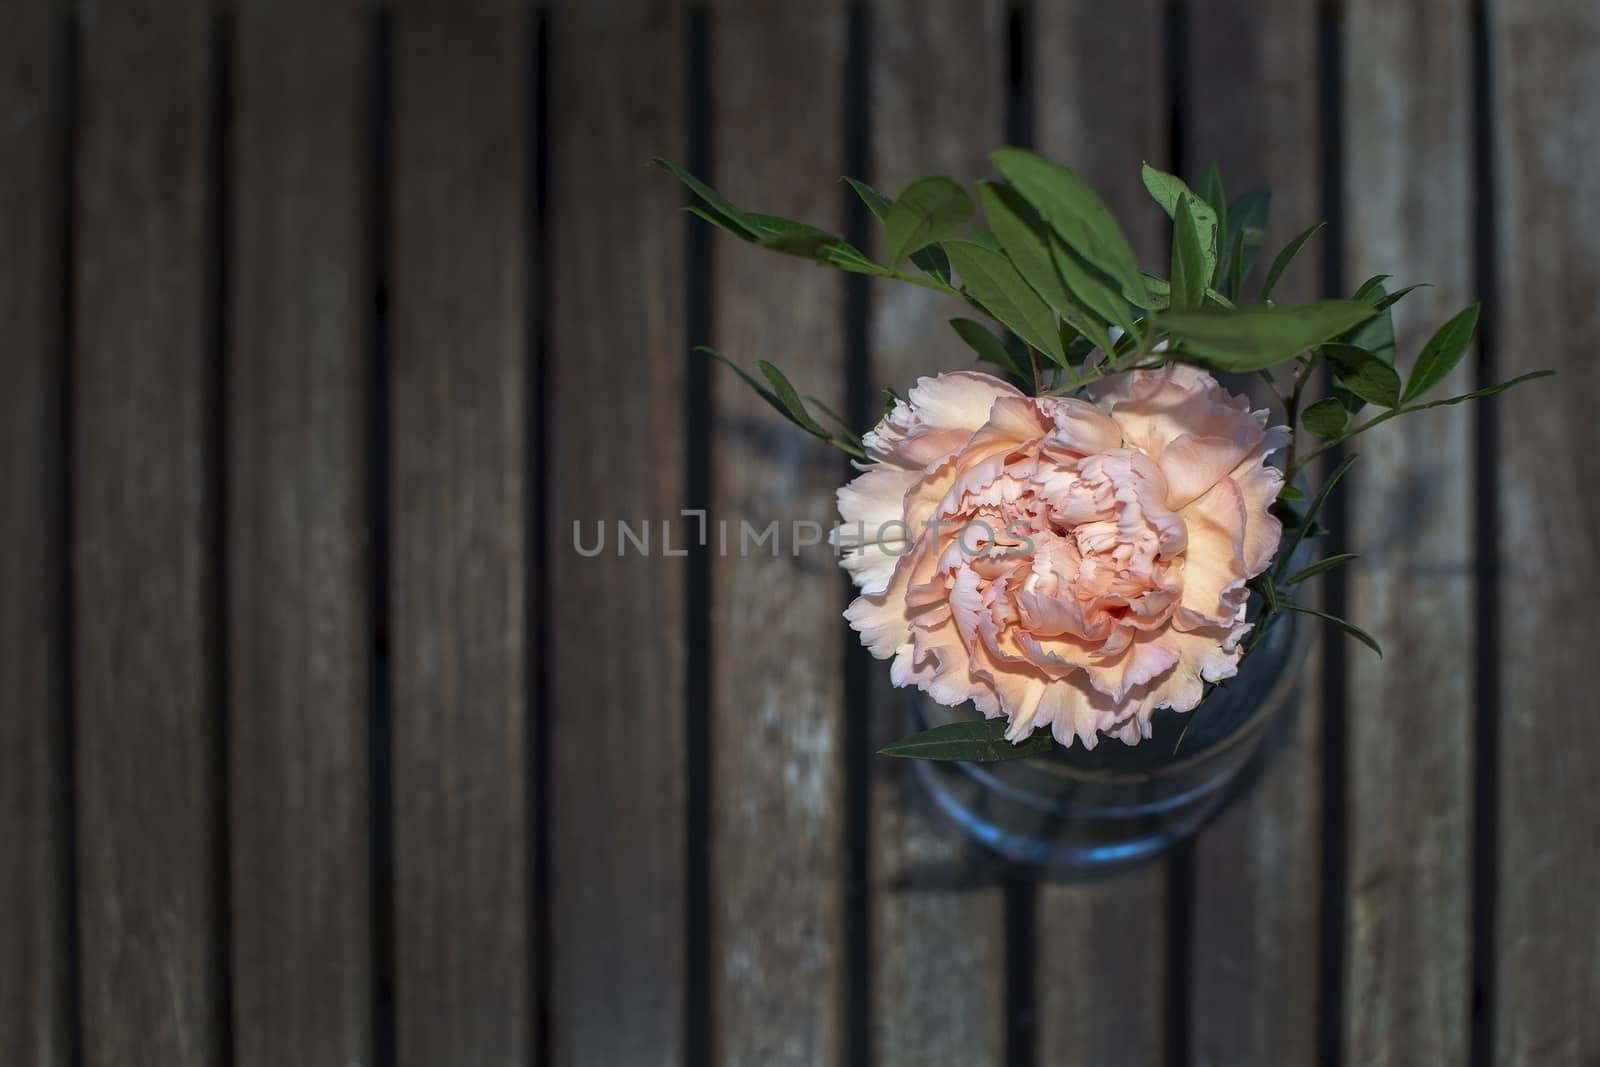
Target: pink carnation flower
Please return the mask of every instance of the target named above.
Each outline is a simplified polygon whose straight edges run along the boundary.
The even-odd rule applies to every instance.
[[[948,706],[971,700],[988,717],[1006,716],[1013,742],[1046,725],[1064,746],[1076,736],[1091,749],[1102,732],[1132,744],[1150,736],[1150,716],[1160,707],[1191,711],[1203,696],[1205,684],[1235,675],[1246,631],[1247,580],[1267,568],[1280,542],[1280,523],[1268,512],[1282,485],[1282,473],[1265,461],[1290,435],[1194,367],[1174,364],[1106,379],[1094,392],[1095,400],[1027,396],[986,373],[958,372],[923,379],[865,439],[871,461],[837,496],[844,524],[834,534],[860,595],[844,613],[874,656],[892,660],[893,683],[916,686]]]

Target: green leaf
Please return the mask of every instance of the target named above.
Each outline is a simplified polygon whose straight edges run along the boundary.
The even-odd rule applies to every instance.
[[[894,273],[887,267],[872,261],[857,249],[842,243],[826,246],[819,250],[819,258],[828,264],[850,272],[879,276],[889,276]]]
[[[1210,366],[1227,371],[1247,372],[1272,366],[1326,342],[1375,314],[1371,306],[1351,301],[1331,300],[1289,307],[1257,305],[1231,310],[1202,309],[1189,311],[1168,311],[1156,316],[1156,323],[1181,343],[1183,352]]]
[[[1195,188],[1199,196],[1214,209],[1220,224],[1226,232],[1228,208],[1218,165],[1213,161],[1205,169],[1196,183]]]
[[[787,395],[782,397],[762,384],[737,364],[708,346],[698,345],[692,350],[705,354],[730,368],[757,394],[778,412],[805,430],[855,459],[865,460],[867,455],[860,438],[846,427],[838,416],[819,404],[822,410],[845,429],[846,436],[842,438],[830,434],[805,412],[805,408],[783,375],[768,363],[757,361],[763,373],[775,385],[781,381]],[[797,407],[801,417],[794,413]]]
[[[776,395],[736,363],[707,345],[696,345],[692,350],[711,357],[735,372],[749,388],[760,396],[777,411],[787,418],[789,414],[786,408]]]
[[[710,208],[717,214],[736,220],[741,219],[741,213],[728,201],[708,185],[696,178],[686,170],[664,157],[655,157],[650,160],[650,164],[667,170],[675,176]]]
[[[1068,248],[1058,235],[1052,233],[1050,239],[1051,258],[1058,272],[1073,295],[1096,316],[1119,326],[1133,339],[1138,335],[1135,320],[1127,301],[1123,297],[1115,281],[1107,277]],[[1104,341],[1109,339],[1109,333],[1105,333],[1100,342],[1104,348]]]
[[[1052,259],[1049,248],[1050,232],[1029,203],[1012,189],[984,181],[979,188],[985,216],[1005,254],[1030,286],[1079,333],[1089,337],[1108,351],[1111,343],[1104,319],[1096,316],[1064,283]]]
[[[1171,309],[1180,311],[1198,307],[1203,303],[1205,292],[1211,277],[1211,266],[1214,261],[1216,229],[1213,220],[1206,233],[1202,234],[1202,225],[1196,220],[1192,206],[1200,203],[1192,194],[1184,193],[1180,197],[1176,208],[1171,258]],[[1211,242],[1209,258],[1207,247],[1201,243],[1208,236]]]
[[[1092,340],[1080,335],[1067,346],[1068,363],[1075,367],[1081,366],[1087,359],[1099,346]]]
[[[991,153],[991,161],[1071,249],[1119,284],[1123,296],[1137,306],[1148,307],[1149,296],[1129,241],[1100,197],[1075,173],[1024,149],[1003,147]]]
[[[667,158],[659,156],[650,161],[650,166],[656,166],[673,174],[688,190],[701,199],[701,206],[691,206],[690,213],[747,242],[754,242],[761,234],[746,215],[736,208],[722,194]]]
[[[1244,273],[1244,263],[1246,256],[1244,234],[1241,232],[1236,234],[1226,260],[1228,267],[1227,290],[1229,294],[1237,297],[1243,287]]]
[[[978,721],[962,721],[938,726],[892,743],[879,750],[879,754],[894,757],[984,763],[1008,761],[1046,754],[1052,750],[1055,743],[1048,728],[1042,728],[1017,744],[1005,740],[1004,734],[1008,726],[1006,719],[986,719]]]
[[[1198,238],[1198,243],[1206,258],[1204,285],[1209,286],[1216,272],[1219,240],[1219,221],[1216,210],[1177,176],[1157,169],[1145,163],[1142,170],[1145,185],[1152,197],[1174,221],[1174,244],[1178,234],[1178,214],[1181,203],[1187,199],[1190,223]],[[1153,283],[1150,275],[1146,275],[1147,286]],[[1199,305],[1196,301],[1185,305],[1191,307]],[[1147,305],[1154,311],[1158,306]]]
[[[1340,628],[1347,634],[1364,644],[1382,658],[1383,654],[1381,646],[1369,633],[1348,621],[1320,610],[1291,602],[1285,602],[1283,606],[1289,610],[1319,618]]]
[[[715,209],[700,205],[692,205],[684,209],[691,214],[736,237],[747,242],[754,241],[757,236],[756,232],[740,219],[718,213]]]
[[[1447,377],[1464,356],[1470,344],[1479,320],[1480,304],[1474,303],[1450,319],[1428,341],[1419,355],[1403,394],[1403,400],[1409,401],[1424,394]]]
[[[826,416],[842,432],[842,439],[858,446],[863,446],[862,437],[852,429],[843,417],[838,414],[819,398],[807,395],[806,401]]]
[[[1454,405],[1469,400],[1478,399],[1496,395],[1524,382],[1554,376],[1555,370],[1541,370],[1524,374],[1510,380],[1459,395],[1418,405],[1409,405],[1404,409],[1409,412],[1425,410],[1442,406]]]
[[[946,244],[946,250],[962,285],[983,308],[1027,343],[1059,364],[1066,365],[1066,357],[1053,314],[1043,300],[1025,281],[1005,256],[969,242],[954,241]]]
[[[974,226],[968,233],[965,239],[972,243],[976,244],[996,252],[1002,252],[1003,248],[997,237],[990,230]]]
[[[951,271],[949,259],[942,245],[938,244],[931,244],[911,254],[910,261],[930,276],[948,286],[951,278]]]
[[[1285,484],[1278,495],[1278,500],[1294,502],[1299,501],[1304,501],[1305,498],[1303,492],[1298,488],[1289,484]]]
[[[1301,415],[1302,426],[1308,431],[1324,439],[1334,438],[1343,433],[1350,420],[1350,414],[1343,404],[1335,397],[1328,397],[1317,401],[1306,408]]]
[[[950,266],[947,256],[937,244],[931,244],[911,254],[911,261],[928,275],[947,287],[950,283]],[[847,183],[880,222],[886,219],[894,203],[892,199],[866,182],[846,176],[843,180]],[[889,268],[881,267],[875,270],[864,270],[858,264],[849,266],[839,263],[834,264],[855,272],[885,275],[894,273]]]
[[[837,245],[846,248],[865,258],[839,236],[818,227],[780,216],[757,213],[747,213],[742,217],[758,234],[754,243],[763,248],[804,258],[820,258],[826,246]]]
[[[1355,396],[1365,401],[1387,408],[1397,407],[1400,402],[1400,378],[1394,368],[1370,352],[1354,346],[1332,343],[1321,346],[1320,351],[1329,364],[1338,383]]]
[[[1389,366],[1395,364],[1396,344],[1392,312],[1385,308],[1339,338],[1341,343],[1367,351]],[[1355,299],[1378,308],[1388,295],[1384,285],[1387,275],[1378,275],[1368,280],[1358,291]],[[1364,399],[1336,382],[1332,391],[1352,413],[1360,412],[1365,403]]]
[[[1177,176],[1151,166],[1148,162],[1143,162],[1141,170],[1144,185],[1151,196],[1170,218],[1174,218],[1180,198],[1186,193],[1193,194],[1187,183]]]
[[[1308,508],[1302,513],[1298,513],[1298,521],[1280,546],[1277,558],[1279,562],[1274,569],[1274,574],[1281,575],[1309,530],[1313,525],[1332,490],[1358,459],[1357,454],[1351,454],[1344,459],[1329,475],[1317,492]]]
[[[741,212],[713,189],[670,161],[657,156],[651,163],[669,171],[679,178],[703,203],[686,209],[696,216],[741,239],[772,251],[815,260],[858,273],[885,274],[891,272],[876,264],[837,235],[821,228],[780,216],[755,212]],[[861,183],[858,192],[871,188]]]
[[[1384,283],[1391,277],[1387,274],[1378,274],[1367,279],[1357,290],[1352,299],[1373,302],[1385,295]]]
[[[973,205],[966,191],[954,180],[941,176],[928,176],[912,182],[890,208],[885,224],[888,263],[896,266],[906,255],[953,234],[972,218]]]
[[[949,320],[950,324],[961,338],[976,354],[979,360],[1000,366],[1025,382],[1032,383],[1032,369],[1005,345],[999,337],[986,327],[972,319],[957,317]]]
[[[757,360],[756,365],[771,386],[774,394],[778,399],[792,421],[812,434],[825,438],[829,436],[828,431],[811,416],[798,393],[784,375],[772,364],[764,360]]]
[[[1274,512],[1282,519],[1285,530],[1292,534],[1296,531],[1303,531],[1301,537],[1317,538],[1327,535],[1330,531],[1324,526],[1314,520],[1307,522],[1299,509],[1289,502],[1281,500],[1275,502]]]
[[[879,221],[885,220],[893,203],[892,199],[866,182],[847,176],[842,179],[850,185],[857,195]]]
[[[1231,277],[1236,274],[1241,281],[1251,273],[1262,244],[1270,213],[1271,196],[1270,190],[1263,188],[1244,193],[1227,207],[1227,222],[1222,248],[1229,251],[1229,259],[1221,265],[1226,276]],[[1241,291],[1236,285],[1229,294],[1237,297]],[[1231,250],[1240,245],[1241,250],[1236,256]]]
[[[1145,276],[1146,284],[1151,294],[1152,301],[1146,310],[1166,310],[1170,305],[1170,281],[1147,273]]]
[[[1268,574],[1262,574],[1249,581],[1249,587],[1260,593],[1265,602],[1266,612],[1273,613],[1281,610],[1280,591]]]
[[[1386,294],[1373,305],[1380,311],[1385,310],[1397,303],[1411,292],[1421,288],[1430,288],[1429,283],[1417,283]]]
[[[1323,558],[1294,573],[1283,582],[1283,586],[1292,586],[1315,576],[1336,568],[1359,558],[1358,554],[1348,553],[1342,553]]]
[[[1287,269],[1309,240],[1326,227],[1326,222],[1319,222],[1304,231],[1292,240],[1278,253],[1270,267],[1262,291],[1261,300],[1267,300]]]
[[[1390,366],[1394,366],[1396,346],[1392,315],[1387,306],[1380,307],[1388,295],[1383,284],[1382,275],[1363,286],[1354,299],[1358,302],[1370,304],[1377,313],[1338,339],[1343,343],[1366,350]]]

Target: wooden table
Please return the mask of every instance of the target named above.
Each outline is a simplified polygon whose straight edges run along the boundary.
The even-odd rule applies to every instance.
[[[987,4],[964,0],[757,3],[236,0],[41,0],[0,9],[0,1064],[12,1065],[947,1064],[1600,1064],[1600,703],[1595,696],[1600,496],[1593,435],[1600,388],[1600,6],[1551,0],[1344,0]],[[985,150],[1010,140],[1070,161],[1108,194],[1147,262],[1163,261],[1166,230],[1136,178],[1141,159],[1189,173],[1217,158],[1233,191],[1273,186],[1272,249],[1317,217],[1333,224],[1283,293],[1347,292],[1373,272],[1435,283],[1399,308],[1403,360],[1458,306],[1484,300],[1485,340],[1452,381],[1462,388],[1553,365],[1561,376],[1480,406],[1443,409],[1368,438],[1334,537],[1365,559],[1321,594],[1379,635],[1388,661],[1330,640],[1310,659],[1290,736],[1253,792],[1171,859],[1093,884],[1050,883],[975,861],[908,790],[905,768],[869,755],[896,727],[890,690],[838,619],[848,590],[825,553],[755,555],[576,554],[572,525],[629,520],[827,521],[844,466],[687,350],[698,341],[789,368],[800,387],[867,423],[880,389],[964,360],[936,298],[764,256],[688,220],[677,184],[643,162],[662,153],[709,175],[735,200],[876,239],[838,175],[858,174],[893,192],[918,173],[986,174]]]

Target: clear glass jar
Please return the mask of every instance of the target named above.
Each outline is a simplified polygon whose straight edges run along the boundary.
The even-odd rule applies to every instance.
[[[1248,779],[1246,772],[1262,754],[1265,742],[1294,700],[1294,684],[1309,628],[1297,613],[1286,612],[1275,619],[1259,645],[1244,658],[1237,676],[1214,688],[1194,711],[1183,715],[1164,708],[1153,716],[1153,736],[1134,747],[1106,737],[1091,751],[1078,744],[1036,758],[989,764],[911,760],[935,805],[975,842],[1012,862],[1077,873],[1108,872],[1153,857],[1194,832],[1217,813]],[[970,705],[949,709],[910,689],[907,708],[908,734],[976,715]]]

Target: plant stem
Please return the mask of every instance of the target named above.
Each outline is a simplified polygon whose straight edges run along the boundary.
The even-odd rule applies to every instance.
[[[934,278],[927,278],[903,272],[896,269],[891,269],[885,272],[852,272],[887,278],[919,286],[924,288],[960,299],[965,297],[963,292]]]
[[[1298,464],[1292,463],[1292,452],[1286,480],[1292,482],[1293,477],[1314,460],[1339,445],[1363,432],[1392,418],[1417,409],[1398,407],[1389,410],[1348,431],[1342,435],[1325,443],[1320,447],[1299,460]]]
[[[1049,395],[1066,395],[1077,392],[1085,386],[1110,375],[1126,371],[1156,369],[1168,362],[1162,359],[1147,363],[1142,362],[1146,357],[1157,354],[1152,350],[1156,341],[1156,330],[1148,330],[1137,347],[1120,354],[1111,351],[1100,364],[1070,379],[1066,384],[1049,390]]]
[[[1293,382],[1290,397],[1286,404],[1286,413],[1291,435],[1285,460],[1286,470],[1286,484],[1293,484],[1293,478],[1303,464],[1296,461],[1297,447],[1299,439],[1298,422],[1304,389],[1312,373],[1319,362],[1319,358],[1313,356],[1296,375]]]
[[[1032,346],[1028,346],[1028,350],[1033,378],[1035,396],[1043,395],[1044,391],[1043,374],[1038,352]]]

